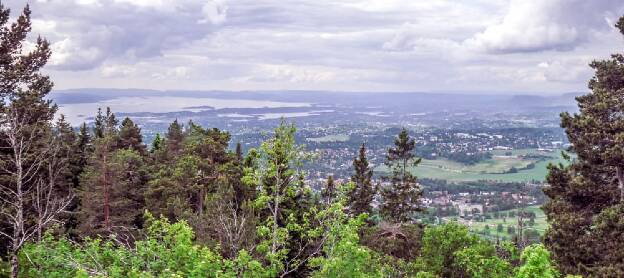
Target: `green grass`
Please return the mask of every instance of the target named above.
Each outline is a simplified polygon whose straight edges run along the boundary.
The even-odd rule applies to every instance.
[[[470,222],[461,220],[460,222],[468,227],[471,232],[491,239],[496,239],[497,237],[500,239],[506,238],[508,240],[512,238],[513,234],[507,233],[507,227],[512,225],[515,229],[517,234],[517,225],[518,221],[517,212],[520,210],[514,209],[498,212],[507,214],[512,211],[516,213],[514,217],[498,218],[487,219],[483,222],[473,221]],[[539,206],[530,206],[523,209],[526,211],[530,211],[534,212],[536,216],[534,226],[528,226],[528,219],[525,219],[525,230],[536,230],[542,237],[548,227],[545,214]],[[489,236],[484,235],[480,233],[485,229],[485,226],[489,226],[490,233]],[[497,229],[498,224],[503,224],[503,232],[498,232]],[[449,221],[453,219],[459,219],[459,217],[448,217],[443,219],[445,221]],[[493,213],[486,213],[492,216],[493,216]]]
[[[337,142],[345,142],[349,141],[350,137],[349,135],[343,134],[339,134],[335,135],[327,135],[322,137],[312,138],[307,138],[308,141],[310,141],[318,143]]]
[[[511,211],[516,211],[516,216],[512,218],[506,218],[504,221],[503,218],[493,219],[488,219],[484,222],[479,222],[473,221],[467,225],[471,231],[477,233],[483,231],[486,225],[489,225],[490,231],[490,238],[496,238],[497,235],[500,238],[507,237],[505,238],[509,239],[513,236],[507,233],[507,226],[513,226],[517,228],[517,211],[519,211],[515,209],[513,210],[503,211],[499,213],[507,213]],[[531,211],[535,213],[536,217],[534,226],[528,226],[528,219],[525,219],[525,229],[532,229],[537,231],[541,235],[543,235],[548,227],[545,215],[539,206],[532,206],[525,208],[525,211]],[[499,233],[497,230],[498,223],[503,225],[503,231]]]
[[[521,182],[534,180],[543,181],[547,173],[546,166],[550,163],[565,163],[559,152],[545,153],[539,152],[535,149],[512,150],[512,156],[503,156],[507,151],[493,151],[493,158],[481,162],[473,165],[467,165],[445,159],[429,160],[424,159],[419,166],[411,168],[411,172],[418,177],[425,178],[440,179],[457,181],[495,180],[505,182]],[[530,159],[521,158],[517,155],[536,154],[550,157],[546,160]],[[520,170],[516,173],[505,173],[514,166],[517,169],[524,168],[531,163],[535,163],[535,167],[531,169]],[[374,170],[380,172],[387,172],[386,166],[379,166]]]

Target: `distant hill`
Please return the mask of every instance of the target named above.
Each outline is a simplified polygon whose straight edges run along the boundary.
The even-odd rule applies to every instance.
[[[290,102],[305,102],[317,105],[326,105],[346,107],[389,109],[397,112],[418,111],[469,111],[480,110],[501,111],[549,108],[557,107],[566,110],[575,109],[575,97],[582,93],[569,93],[555,96],[488,94],[478,94],[410,92],[401,93],[391,92],[343,92],[321,91],[181,91],[171,90],[165,91],[134,89],[85,89],[58,90],[51,93],[49,97],[60,104],[79,103],[89,103],[124,97],[159,96],[168,96],[205,98],[268,100]]]

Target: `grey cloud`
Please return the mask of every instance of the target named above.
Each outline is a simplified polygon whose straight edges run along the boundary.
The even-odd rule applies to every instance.
[[[605,19],[618,17],[622,3],[615,0],[469,0],[465,1],[445,0],[414,1],[406,0],[302,0],[286,1],[264,0],[73,0],[33,0],[33,10],[36,21],[35,31],[50,39],[56,46],[50,69],[56,84],[63,88],[87,86],[125,86],[164,89],[250,89],[259,88],[361,90],[492,90],[530,90],[548,91],[583,89],[591,71],[583,70],[588,57],[601,57],[621,48]],[[510,11],[516,11],[517,24],[505,23]],[[24,3],[14,0],[10,4],[17,9]],[[515,8],[516,3],[528,3],[526,9]],[[539,26],[553,31],[544,33]]]
[[[195,40],[204,38],[215,30],[214,25],[224,22],[227,9],[221,1],[162,1],[76,0],[52,0],[32,2],[33,17],[45,24],[52,25],[53,33],[41,34],[52,40],[54,52],[51,63],[52,68],[63,70],[84,70],[91,69],[110,59],[128,60],[148,58],[162,55],[164,51],[181,47]],[[22,4],[17,1],[10,1],[9,6],[18,8]]]

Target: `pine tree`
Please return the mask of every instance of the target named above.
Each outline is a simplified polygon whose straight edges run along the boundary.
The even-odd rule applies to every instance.
[[[142,155],[146,155],[147,152],[146,147],[143,143],[142,139],[141,130],[132,120],[127,117],[122,121],[121,127],[119,131],[119,142],[118,147],[124,149],[130,149],[135,151]]]
[[[168,128],[166,136],[166,144],[167,152],[172,155],[177,155],[182,151],[182,147],[185,136],[182,125],[179,124],[177,118]]]
[[[202,214],[205,209],[205,201],[208,194],[217,191],[217,181],[225,174],[227,167],[223,167],[232,160],[232,155],[227,151],[230,135],[217,129],[206,129],[194,124],[190,124],[188,135],[183,135],[181,126],[175,120],[169,127],[166,142],[166,161],[156,162],[161,164],[157,169],[147,194],[150,210],[156,214],[163,214],[174,219],[182,217],[186,214]]]
[[[134,124],[130,121],[126,121],[125,141],[121,140],[121,135],[115,115],[107,108],[106,114],[102,115],[98,110],[101,125],[93,131],[101,136],[94,139],[94,148],[86,168],[81,176],[80,182],[81,186],[79,195],[81,200],[79,229],[83,235],[107,235],[116,234],[126,236],[140,225],[140,217],[143,206],[144,192],[148,181],[145,168],[143,155],[132,148],[133,143],[142,144],[140,140],[134,137],[141,135],[135,133]],[[129,149],[121,148],[129,145]]]
[[[234,194],[234,201],[238,210],[246,203],[254,200],[256,196],[256,192],[255,188],[248,185],[242,182],[242,180],[244,173],[244,159],[242,149],[240,142],[238,142],[235,149],[234,156],[230,164],[231,165],[226,165],[228,170],[227,174],[228,182],[231,186]]]
[[[152,153],[157,152],[162,150],[163,140],[158,132],[152,142],[150,150]]]
[[[329,205],[332,203],[336,196],[336,185],[335,185],[333,176],[329,175],[331,176],[328,176],[326,184],[321,193],[321,197],[323,202],[325,205]]]
[[[93,132],[95,138],[100,138],[104,137],[105,121],[105,117],[102,113],[102,112],[101,108],[98,108],[97,113],[94,119],[94,123]]]
[[[389,187],[383,187],[382,192],[383,201],[380,211],[384,219],[399,223],[411,222],[415,213],[422,210],[421,202],[422,192],[420,186],[417,182],[416,177],[411,174],[410,167],[418,165],[421,160],[416,158],[413,152],[415,145],[415,141],[410,138],[406,129],[402,129],[394,143],[394,147],[389,149],[386,159],[386,165],[392,170],[392,174],[389,179],[391,183]]]
[[[565,129],[571,144],[571,151],[578,155],[570,166],[550,165],[546,183],[550,185],[543,190],[550,199],[543,207],[550,225],[544,240],[563,273],[600,277],[619,277],[624,275],[624,255],[621,251],[624,247],[624,213],[624,151],[624,98],[624,54],[614,54],[610,59],[592,62],[590,66],[595,70],[595,75],[589,82],[590,93],[577,98],[579,109],[579,114],[561,113],[561,126]],[[624,36],[624,17],[621,17],[616,26]]]
[[[237,142],[235,150],[235,156],[237,161],[242,164],[243,160],[243,154],[242,147],[240,142]]]
[[[83,175],[82,183],[84,187],[80,194],[82,201],[80,213],[82,219],[79,229],[83,235],[113,235],[121,236],[125,239],[137,229],[141,228],[144,203],[144,193],[148,180],[148,176],[142,155],[133,150],[123,149],[111,152],[105,144],[97,144],[93,159]]]
[[[366,154],[366,148],[364,144],[362,144],[359,150],[359,155],[353,160],[354,173],[351,178],[351,181],[356,185],[349,194],[348,204],[349,210],[352,215],[358,215],[366,213],[370,216],[372,213],[372,203],[376,194],[376,187],[372,182],[373,171],[369,166],[368,160]]]
[[[80,149],[76,148],[76,144],[78,136],[62,114],[61,114],[54,127],[54,140],[52,141],[54,152],[48,157],[46,165],[48,168],[49,179],[54,179],[57,185],[58,195],[75,195],[79,187],[79,180],[78,176],[84,166],[80,160]],[[78,198],[73,198],[66,208],[67,212],[64,225],[66,231],[71,231],[75,226],[77,222],[75,215],[78,205]],[[41,231],[38,231],[38,238],[41,238]]]
[[[92,155],[93,149],[92,139],[87,126],[84,122],[80,127],[78,133],[74,135],[75,139],[72,144],[73,150],[73,155],[70,159],[70,164],[72,185],[74,192],[80,192],[80,178],[89,161],[90,156]],[[64,224],[65,232],[72,238],[78,237],[77,230],[76,230],[79,224],[79,220],[77,215],[80,205],[80,198],[73,198],[71,203],[68,205],[67,210],[69,212],[69,216]]]
[[[73,182],[76,189],[79,185],[79,178],[88,162],[90,156],[93,151],[93,144],[91,136],[85,122],[80,126],[75,143],[75,149],[76,153],[74,158],[75,164],[73,176],[74,178]]]

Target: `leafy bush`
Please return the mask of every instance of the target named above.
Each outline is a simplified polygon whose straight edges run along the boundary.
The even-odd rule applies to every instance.
[[[183,221],[171,224],[165,219],[155,219],[148,215],[148,225],[146,239],[136,241],[133,248],[118,244],[113,240],[105,240],[101,238],[93,239],[88,238],[82,243],[71,242],[65,238],[55,239],[51,234],[47,234],[40,242],[27,244],[20,254],[24,266],[20,273],[22,277],[268,277],[272,276],[260,263],[256,261],[245,251],[240,252],[237,258],[233,260],[225,260],[217,253],[207,248],[193,243],[194,233],[187,223]]]

